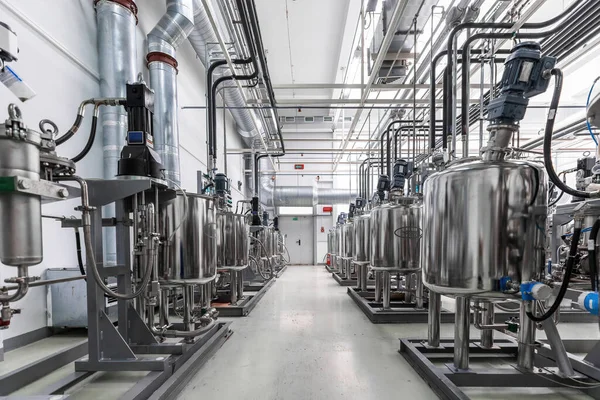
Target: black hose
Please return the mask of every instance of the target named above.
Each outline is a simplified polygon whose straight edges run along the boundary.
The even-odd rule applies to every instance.
[[[76,163],[83,159],[89,152],[93,146],[96,137],[98,117],[95,114],[92,119],[90,134],[87,142],[85,146],[80,153],[71,159],[72,162]]]
[[[551,317],[559,307],[567,291],[572,273],[575,262],[575,257],[578,251],[578,246],[581,234],[581,228],[576,228],[573,233],[570,251],[566,263],[565,273],[563,279],[559,292],[553,304],[546,312],[546,313],[540,316],[535,316],[531,311],[527,311],[527,315],[533,322],[542,322]]]
[[[598,234],[600,231],[600,217],[594,223],[590,232],[588,248],[588,255],[590,271],[591,289],[592,291],[597,292],[598,290],[598,269],[597,262],[596,245]]]
[[[79,114],[78,114],[75,121],[70,129],[62,136],[56,139],[55,142],[57,146],[62,144],[69,140],[69,139],[73,137],[78,130],[80,128],[83,121],[83,115]]]
[[[563,78],[562,71],[556,67],[551,72],[555,79],[555,86],[546,124],[544,138],[544,145],[543,149],[544,155],[544,161],[547,173],[551,181],[562,191],[575,197],[588,198],[592,198],[591,193],[570,188],[570,187],[563,183],[556,173],[552,161],[551,153],[553,130],[556,113],[562,88]]]
[[[80,233],[78,228],[75,228],[76,251],[77,255],[78,266],[81,274],[81,275],[85,276],[86,274],[82,257],[82,251]]]

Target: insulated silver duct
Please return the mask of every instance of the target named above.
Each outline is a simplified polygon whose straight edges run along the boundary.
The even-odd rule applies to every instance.
[[[134,1],[130,0],[119,3],[109,0],[100,0],[95,3],[98,37],[98,56],[100,79],[100,96],[106,98],[126,98],[126,83],[136,81],[136,40],[137,8]],[[102,107],[100,111],[101,129],[103,137],[103,151],[104,169],[103,178],[108,179],[114,179],[117,174],[117,166],[121,151],[125,143],[127,127],[127,116],[123,107]],[[104,229],[104,236],[105,249],[104,260],[106,265],[116,265],[116,234],[114,229]],[[104,216],[109,217],[114,216],[114,204],[104,207]],[[130,5],[126,7],[120,3]]]
[[[327,205],[348,204],[356,200],[358,193],[343,189],[320,188],[313,186],[277,186],[273,177],[277,175],[273,170],[268,171],[268,160],[261,159],[260,193],[260,200],[264,207],[270,208],[283,206],[290,207],[311,207],[317,205]]]
[[[217,36],[213,30],[207,13],[200,0],[194,0],[194,28],[188,38],[198,57],[206,69],[210,64],[210,53],[214,51],[221,52]],[[246,143],[251,143],[251,138],[260,133],[256,130],[260,124],[255,113],[249,109],[239,108],[235,107],[246,107],[241,91],[235,86],[223,88],[223,96],[228,107],[233,107],[229,110],[237,124],[238,132],[246,139]],[[214,75],[215,79],[219,77],[219,71],[217,70]],[[230,70],[225,73],[230,74]]]
[[[160,156],[165,170],[165,176],[170,184],[180,185],[180,170],[179,145],[177,79],[177,71],[176,50],[183,41],[188,37],[194,26],[194,9],[193,0],[167,0],[167,11],[148,35],[148,54],[147,58],[150,75],[150,86],[155,92],[154,116],[153,120],[155,149]]]

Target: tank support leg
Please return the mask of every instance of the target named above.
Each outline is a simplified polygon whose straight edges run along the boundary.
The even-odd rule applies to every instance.
[[[236,271],[230,271],[230,303],[232,304],[236,304],[238,300],[237,295],[237,283],[238,277]]]
[[[242,299],[243,297],[243,271],[236,271],[235,274],[237,274],[237,297],[238,299]]]
[[[481,302],[482,312],[482,323],[485,325],[492,325],[494,322],[494,305],[490,302]],[[486,330],[481,330],[480,335],[480,343],[483,348],[492,348],[494,345],[494,337],[493,339],[494,329],[488,329]]]
[[[362,264],[361,266],[360,264],[360,277],[361,275],[360,282],[360,290],[364,292],[368,291],[367,290],[368,278],[368,267],[366,264]]]
[[[389,272],[384,270],[383,275],[383,309],[390,309],[391,295],[391,277]]]
[[[440,333],[441,311],[441,295],[432,291],[429,291],[428,316],[428,345],[432,347],[440,347]]]
[[[382,285],[382,273],[379,271],[375,271],[374,275],[375,281],[375,302],[379,303],[380,301],[381,303]]]
[[[457,370],[469,370],[469,349],[470,339],[469,335],[470,323],[470,302],[469,298],[463,297],[456,297],[455,327],[454,340],[454,365]]]
[[[518,351],[517,364],[518,368],[529,371],[533,370],[534,362],[534,353],[535,331],[536,331],[535,322],[529,319],[526,314],[526,306],[525,302],[521,302],[520,313],[520,327],[518,337]]]

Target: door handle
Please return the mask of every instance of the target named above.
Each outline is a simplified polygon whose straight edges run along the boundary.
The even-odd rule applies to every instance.
[[[295,242],[300,246],[301,244],[301,239],[300,239]]]

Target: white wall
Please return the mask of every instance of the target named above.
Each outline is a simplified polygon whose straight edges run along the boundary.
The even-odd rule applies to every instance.
[[[47,118],[56,122],[62,133],[68,129],[74,120],[78,105],[84,99],[100,95],[98,79],[71,61],[60,51],[16,17],[9,9],[17,9],[19,14],[39,27],[93,71],[98,71],[95,12],[91,0],[0,0],[0,21],[7,23],[18,34],[20,52],[18,62],[11,65],[37,93],[36,97],[24,104],[20,104],[26,123],[35,129],[40,119]],[[180,110],[181,177],[183,188],[195,193],[197,184],[196,170],[206,171],[206,125],[205,110]],[[62,230],[58,222],[44,220],[44,261],[31,269],[31,274],[41,276],[47,267],[76,267],[76,256],[72,230]],[[190,45],[186,41],[177,53],[179,65],[179,105],[205,105],[206,82],[205,71]],[[15,307],[22,308],[22,314],[14,317],[10,329],[4,332],[5,339],[41,328],[46,327],[46,292],[43,287],[31,290],[24,300],[15,303]],[[145,66],[145,37],[165,11],[165,0],[146,0],[138,3],[139,9],[138,42],[137,57],[140,69],[148,82],[148,72]],[[102,135],[98,135],[95,145],[89,155],[77,165],[77,174],[87,178],[102,178]],[[60,147],[60,155],[70,157],[78,153],[87,140],[89,120],[74,138]],[[240,155],[229,155],[228,175],[233,181],[232,187],[237,189],[237,180],[243,181],[243,169]],[[77,204],[76,200],[43,206],[43,213],[66,215],[78,215],[73,209]],[[235,126],[231,117],[227,115],[226,127],[228,147],[242,147],[243,143],[235,131]],[[5,119],[7,104],[20,103],[3,85],[0,89],[0,119]],[[223,171],[223,114],[219,111],[218,125],[219,139],[219,169]],[[1,280],[14,275],[14,268],[2,266],[0,272]],[[244,197],[233,189],[233,202]],[[3,229],[2,234],[11,234]]]

